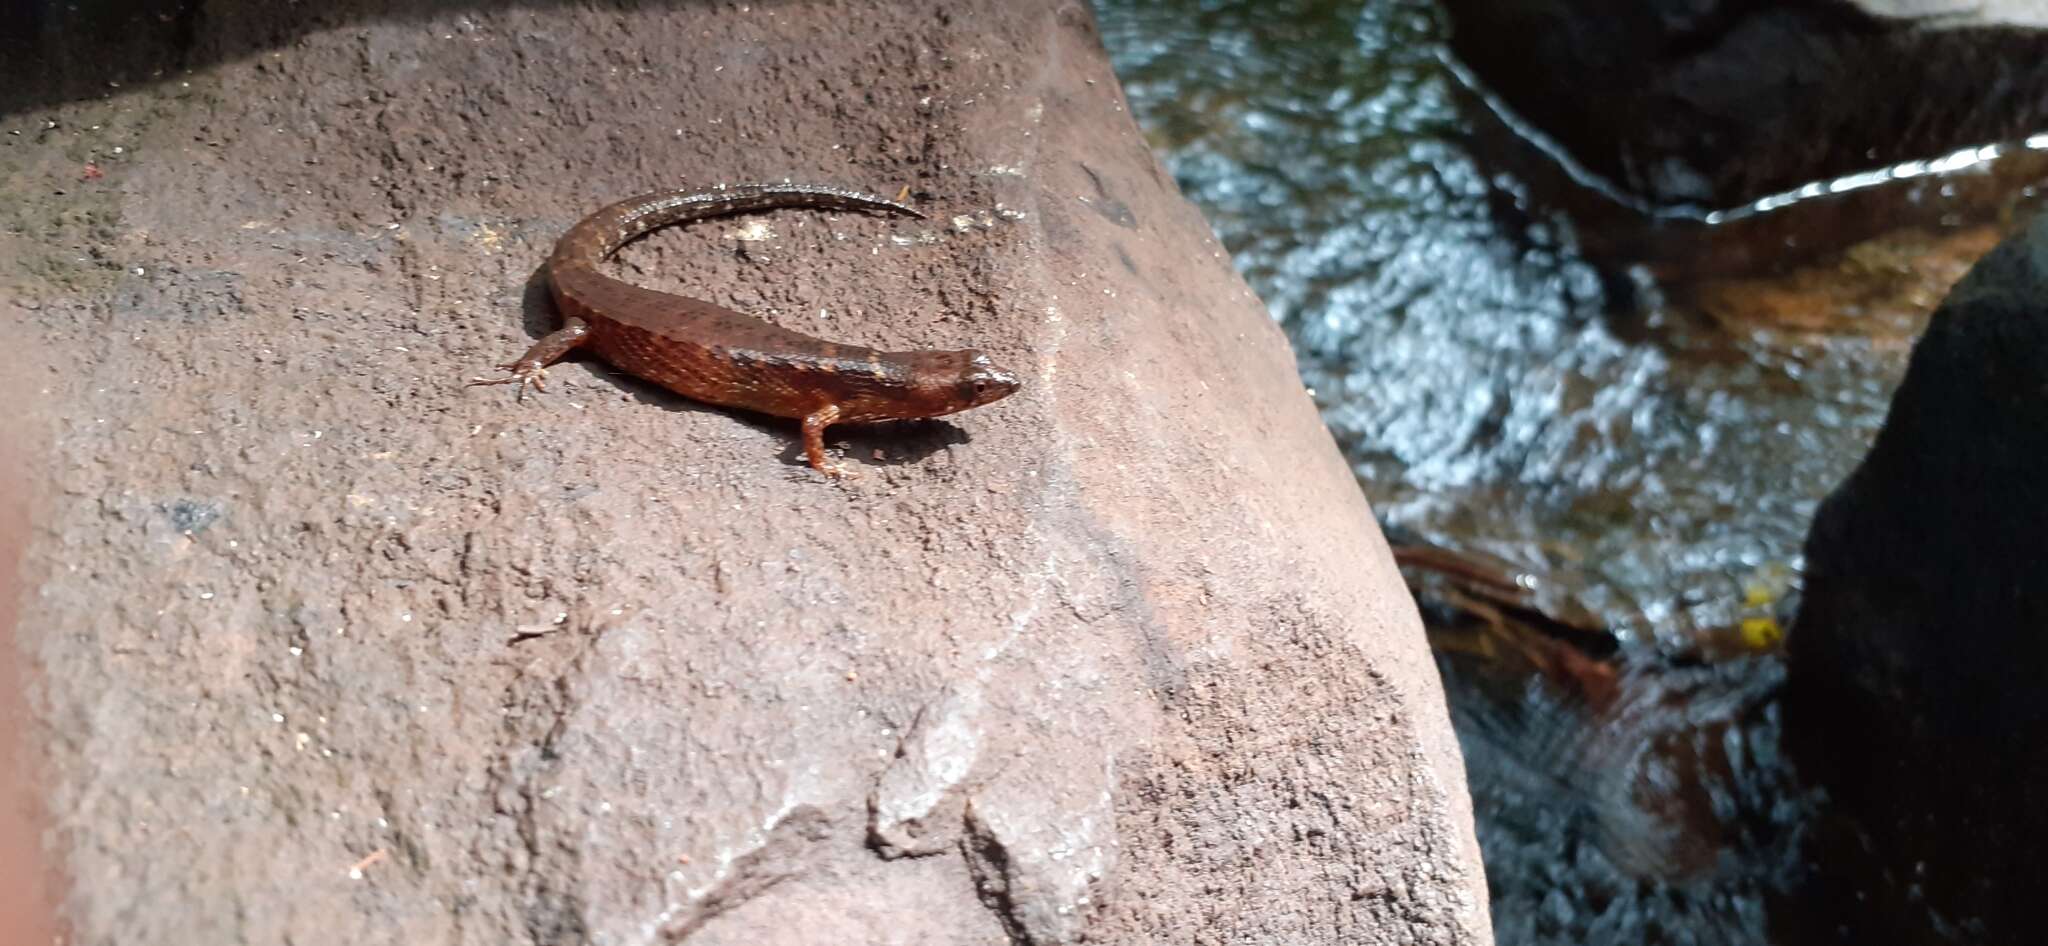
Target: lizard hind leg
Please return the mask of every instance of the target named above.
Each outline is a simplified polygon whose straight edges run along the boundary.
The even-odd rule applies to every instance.
[[[526,353],[514,361],[499,365],[497,369],[510,372],[510,377],[494,379],[472,378],[467,386],[507,384],[519,384],[519,399],[524,398],[527,387],[544,391],[545,368],[588,340],[591,331],[588,322],[569,316],[560,328],[537,341]]]
[[[806,455],[810,465],[818,471],[834,478],[851,477],[851,472],[841,465],[828,460],[825,450],[824,435],[826,428],[841,417],[841,408],[836,404],[829,404],[814,411],[803,418],[802,427]]]

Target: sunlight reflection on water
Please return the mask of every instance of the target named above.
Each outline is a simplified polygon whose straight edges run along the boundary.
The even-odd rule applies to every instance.
[[[1631,309],[1577,252],[1569,225],[1530,208],[1518,182],[1490,172],[1468,149],[1472,134],[1442,52],[1443,26],[1433,4],[1399,0],[1356,4],[1198,0],[1174,4],[1105,3],[1103,30],[1136,111],[1184,191],[1204,210],[1247,277],[1295,342],[1305,379],[1379,515],[1390,528],[1439,544],[1488,551],[1538,567],[1571,565],[1594,577],[1585,601],[1625,635],[1653,648],[1686,649],[1695,630],[1734,622],[1748,575],[1799,567],[1799,545],[1814,505],[1853,465],[1874,434],[1903,364],[1904,349],[1850,338],[1790,343],[1763,330],[1735,335],[1661,309]]]

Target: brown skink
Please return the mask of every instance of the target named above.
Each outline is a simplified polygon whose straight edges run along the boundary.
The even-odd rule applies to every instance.
[[[627,243],[661,226],[738,213],[788,207],[924,215],[895,201],[829,186],[761,183],[698,192],[664,191],[628,198],[589,215],[559,239],[547,264],[551,292],[564,322],[515,361],[498,366],[509,378],[471,380],[471,384],[516,384],[543,390],[546,366],[584,345],[613,366],[697,401],[801,421],[809,465],[833,477],[846,472],[826,458],[823,435],[829,425],[936,417],[990,403],[1018,390],[1019,380],[975,350],[886,352],[817,339],[705,301],[637,287],[600,273],[599,264]]]

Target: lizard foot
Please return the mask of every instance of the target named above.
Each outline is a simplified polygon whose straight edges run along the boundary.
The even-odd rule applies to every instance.
[[[510,377],[494,379],[480,378],[472,378],[465,386],[482,386],[506,384],[519,384],[518,400],[523,401],[529,387],[535,390],[545,392],[546,369],[540,365],[526,360],[522,360],[495,366],[500,370],[510,372]]]

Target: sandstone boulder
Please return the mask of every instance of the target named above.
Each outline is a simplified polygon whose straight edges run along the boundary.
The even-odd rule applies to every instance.
[[[50,773],[45,795],[75,943],[1487,943],[1486,901],[1456,746],[1415,612],[1357,486],[1299,383],[1287,344],[1134,128],[1084,7],[1073,3],[274,4],[249,0],[167,8],[41,5],[31,19],[39,56],[7,59],[0,292],[32,382],[10,431],[31,438],[31,508],[19,632]],[[836,485],[803,468],[790,427],[689,404],[585,359],[558,367],[544,396],[461,387],[552,324],[536,269],[556,235],[589,209],[652,186],[786,178],[912,194],[931,222],[785,212],[664,232],[626,250],[616,272],[645,286],[697,294],[829,337],[885,348],[978,346],[1026,377],[1019,395],[954,419],[835,436],[860,479]]]

